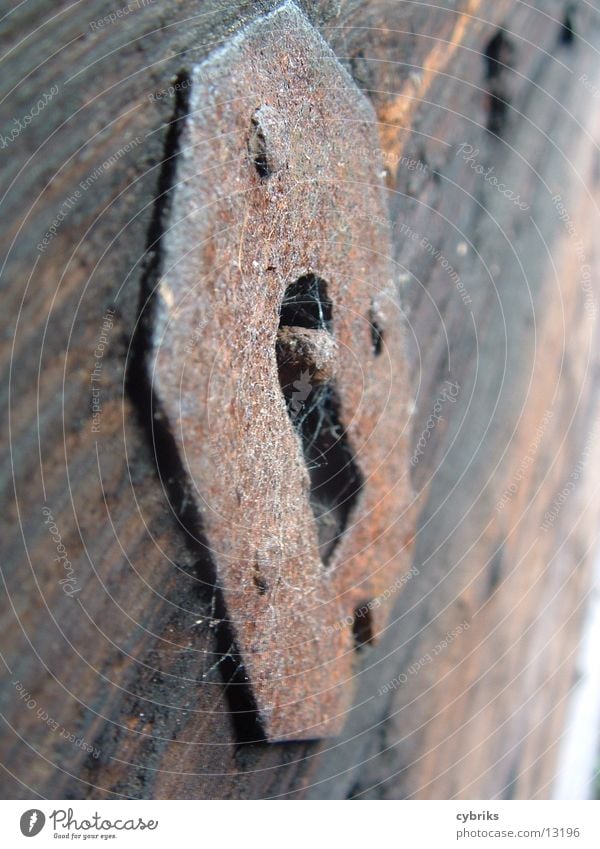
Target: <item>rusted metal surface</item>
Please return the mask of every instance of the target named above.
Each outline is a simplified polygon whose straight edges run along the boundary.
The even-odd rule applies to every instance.
[[[371,107],[295,5],[288,4],[251,26],[191,74],[191,93],[177,160],[173,202],[164,232],[149,367],[155,398],[175,438],[211,550],[218,586],[267,739],[311,739],[338,733],[351,706],[356,645],[378,639],[409,564],[409,466],[406,449],[409,392],[404,367],[401,314],[393,277],[375,119]]]
[[[301,371],[308,369],[310,373],[310,382],[312,386],[326,383],[334,378],[337,363],[338,351],[334,337],[326,331],[294,326],[284,326],[277,333],[277,355],[281,387],[291,386]]]

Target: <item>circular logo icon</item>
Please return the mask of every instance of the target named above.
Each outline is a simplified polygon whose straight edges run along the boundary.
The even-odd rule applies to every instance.
[[[30,809],[23,813],[20,820],[20,828],[23,835],[29,837],[33,837],[40,833],[44,826],[45,822],[45,815],[40,809]]]

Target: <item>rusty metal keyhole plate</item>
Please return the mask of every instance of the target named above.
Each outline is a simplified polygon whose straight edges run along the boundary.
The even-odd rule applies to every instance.
[[[211,58],[192,70],[190,102],[181,139],[172,206],[162,241],[162,272],[158,287],[149,367],[154,391],[176,441],[210,545],[229,618],[268,740],[312,738],[339,733],[351,704],[356,628],[353,611],[368,603],[370,640],[384,627],[402,577],[410,569],[408,551],[410,493],[406,441],[409,396],[402,345],[401,319],[393,280],[375,117],[369,104],[300,11],[289,2],[244,30]],[[323,281],[327,292],[308,295],[306,320],[297,302],[312,281]],[[328,307],[332,315],[311,323],[311,311]],[[293,417],[315,413],[305,433]],[[284,369],[300,387],[287,393]],[[340,486],[327,480],[330,467],[340,476]],[[327,495],[320,515],[318,487]],[[311,433],[320,444],[311,455]]]

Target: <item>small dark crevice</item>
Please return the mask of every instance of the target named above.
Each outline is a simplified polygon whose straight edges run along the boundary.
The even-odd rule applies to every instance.
[[[371,339],[374,356],[380,356],[383,349],[383,330],[377,320],[373,309],[372,309],[369,317],[371,332]]]
[[[347,790],[345,795],[345,799],[352,800],[362,792],[362,782],[360,778],[355,779]]]
[[[576,38],[576,34],[574,26],[573,14],[573,10],[570,3],[565,10],[564,17],[560,27],[558,41],[559,45],[567,47],[571,47],[574,45]]]
[[[505,130],[511,101],[510,82],[515,53],[513,43],[501,28],[488,43],[484,51],[485,71],[485,76],[488,92],[488,114],[487,129],[495,135],[501,136]]]
[[[503,564],[504,556],[504,547],[501,543],[492,558],[488,568],[487,583],[487,590],[486,597],[490,597],[502,581]]]
[[[324,565],[328,565],[346,527],[363,485],[363,477],[357,465],[340,417],[340,406],[334,381],[320,383],[312,379],[311,364],[296,363],[293,370],[277,348],[280,383],[289,417],[301,441],[302,449],[310,480],[310,502],[317,526],[320,555]],[[305,275],[288,286],[282,304],[280,314],[280,328],[294,327],[332,331],[332,305],[327,293],[327,282],[314,275]]]
[[[345,432],[342,428],[339,411],[339,404],[334,385],[327,385],[315,390],[316,397],[307,414],[299,417],[298,431],[301,437],[305,461],[308,467],[311,485],[310,502],[318,526],[319,549],[324,565],[328,565],[339,542],[348,524],[349,517],[363,485],[363,478],[356,464]]]
[[[367,601],[355,609],[353,617],[353,626],[352,626],[354,641],[356,650],[359,651],[372,643],[374,638],[373,630],[372,609]]]
[[[251,120],[251,130],[248,145],[249,154],[252,161],[261,180],[267,179],[271,176],[272,172],[268,159],[267,148],[264,131],[260,124],[259,117],[255,114]]]
[[[222,593],[216,589],[217,598],[215,610],[218,624],[215,630],[217,649],[220,657],[219,672],[226,686],[226,696],[237,742],[241,744],[262,743],[267,739],[252,692],[250,681],[241,656],[234,642],[231,626],[227,618]]]
[[[486,81],[496,79],[502,75],[505,69],[504,66],[506,58],[511,55],[512,51],[509,47],[510,43],[504,31],[499,29],[488,43],[484,53],[486,69]]]
[[[263,577],[261,572],[259,563],[255,560],[253,571],[253,582],[260,595],[265,595],[268,590],[268,583]]]
[[[362,51],[358,51],[355,55],[350,57],[345,63],[356,84],[363,92],[367,96],[372,98],[373,93],[377,91],[377,86],[376,71],[377,63],[366,57]]]
[[[513,759],[507,776],[506,783],[501,796],[501,800],[512,800],[517,798],[516,792],[521,771],[521,761],[522,755],[520,750],[517,750]]]
[[[231,623],[227,620],[222,592],[217,583],[215,566],[194,499],[190,497],[188,480],[175,440],[159,402],[153,393],[149,371],[149,354],[153,348],[151,338],[156,288],[162,269],[162,254],[161,241],[171,206],[184,117],[189,113],[188,94],[190,87],[185,73],[177,79],[175,112],[166,136],[164,154],[157,187],[157,194],[147,239],[146,262],[143,271],[137,324],[131,341],[130,356],[126,377],[126,390],[135,410],[139,426],[146,436],[156,464],[157,474],[166,494],[170,506],[185,536],[186,543],[196,559],[198,580],[202,586],[209,587],[218,623],[215,629],[217,652],[220,656],[219,669],[224,683],[236,736],[239,742],[265,740],[265,735],[260,723],[258,712],[242,661],[234,641]]]
[[[193,532],[199,519],[192,501],[187,494],[186,478],[179,456],[174,437],[166,424],[166,420],[157,398],[153,394],[147,366],[148,355],[152,348],[151,336],[154,313],[154,296],[162,266],[161,237],[170,211],[176,174],[176,164],[184,118],[188,111],[188,85],[183,74],[178,79],[175,112],[167,133],[163,159],[158,181],[157,194],[148,234],[139,305],[138,319],[131,343],[129,360],[126,377],[126,390],[135,408],[140,425],[146,433],[157,467],[158,474],[167,494],[170,505],[176,515],[189,543],[196,546],[199,540]]]

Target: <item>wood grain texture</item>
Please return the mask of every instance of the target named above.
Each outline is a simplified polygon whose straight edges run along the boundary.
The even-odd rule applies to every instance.
[[[413,445],[428,433],[413,474],[419,514],[414,563],[418,573],[393,600],[395,613],[379,645],[362,652],[357,695],[343,737],[325,743],[237,745],[221,672],[211,592],[202,581],[204,563],[169,507],[170,480],[158,476],[147,418],[127,377],[155,203],[177,99],[154,95],[271,3],[155,2],[101,29],[89,26],[115,9],[111,2],[57,3],[30,0],[2,20],[3,44],[12,45],[2,80],[2,135],[54,84],[59,94],[2,152],[3,271],[2,392],[11,430],[0,455],[5,496],[3,652],[7,667],[2,697],[4,796],[18,798],[305,798],[546,798],[551,791],[589,580],[599,512],[593,471],[597,450],[594,429],[598,383],[597,332],[589,310],[600,294],[582,289],[582,257],[597,273],[598,103],[580,77],[598,84],[600,30],[594,8],[579,2],[573,15],[576,39],[564,38],[565,3],[479,0],[434,4],[380,0],[302,3],[303,9],[374,104],[387,171],[390,224],[406,322],[414,401]],[[478,174],[458,149],[463,144],[529,207],[524,211]],[[93,433],[91,378],[102,333],[99,433]],[[546,532],[545,517],[583,459],[583,471]],[[79,593],[65,594],[58,544],[64,545]],[[426,428],[447,381],[459,388],[457,399],[441,401],[443,419]],[[493,65],[488,48],[502,28],[502,65]],[[61,542],[52,539],[43,506],[51,511]],[[55,232],[42,252],[36,248],[55,222]],[[560,218],[555,195],[560,194],[570,219]],[[114,310],[113,327],[102,331],[107,309]]]

